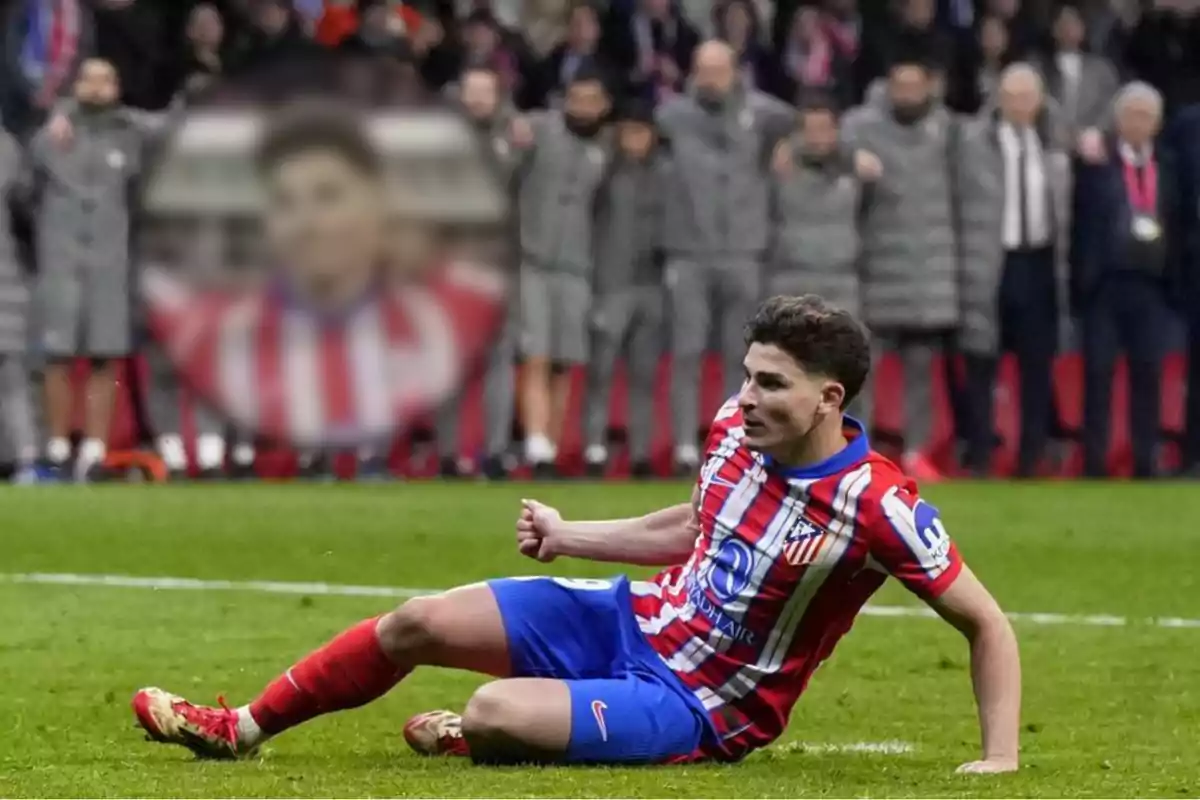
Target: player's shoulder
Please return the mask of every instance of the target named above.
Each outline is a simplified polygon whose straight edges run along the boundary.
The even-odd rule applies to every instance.
[[[860,528],[869,534],[884,529],[888,529],[911,520],[915,515],[931,512],[936,516],[936,510],[922,500],[917,483],[905,474],[901,468],[889,459],[872,450],[869,455],[855,468],[866,473],[865,482],[857,496],[857,516]]]

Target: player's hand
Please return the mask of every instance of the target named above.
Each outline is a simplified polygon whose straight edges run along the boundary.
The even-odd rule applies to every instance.
[[[1079,135],[1077,143],[1077,150],[1082,160],[1089,164],[1099,164],[1105,162],[1107,155],[1105,149],[1104,135],[1097,128],[1089,128],[1082,131]]]
[[[74,128],[68,116],[60,112],[55,112],[47,124],[47,133],[52,143],[59,148],[67,148],[74,139]]]
[[[861,181],[872,182],[880,179],[883,174],[883,164],[877,155],[869,151],[860,149],[854,152],[854,166],[856,175]]]
[[[521,512],[516,525],[518,547],[521,554],[547,564],[556,558],[554,535],[555,529],[562,521],[561,515],[556,509],[534,500],[523,499]]]
[[[962,764],[956,771],[957,774],[997,774],[1015,772],[1019,767],[1017,758],[991,758]]]
[[[518,148],[527,148],[533,145],[534,141],[534,134],[532,126],[528,120],[519,116],[511,121],[510,128],[510,137],[512,145]]]

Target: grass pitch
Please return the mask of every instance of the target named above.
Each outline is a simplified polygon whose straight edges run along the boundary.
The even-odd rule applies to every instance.
[[[689,488],[677,484],[510,486],[413,484],[382,487],[289,485],[0,489],[0,796],[266,796],[780,796],[1200,796],[1200,486],[951,484],[929,492],[968,561],[1009,611],[1069,615],[1017,619],[1026,679],[1022,772],[997,778],[955,776],[954,767],[977,756],[977,733],[964,642],[938,621],[906,616],[864,616],[813,680],[781,742],[738,765],[627,769],[489,769],[410,755],[399,733],[405,718],[422,709],[460,706],[479,680],[469,674],[420,670],[383,701],[368,708],[319,720],[270,743],[261,760],[234,764],[194,762],[186,751],[144,743],[126,704],[137,687],[153,683],[209,703],[220,693],[240,704],[302,654],[349,624],[393,605],[391,598],[224,589],[167,590],[22,582],[30,573],[175,577],[207,580],[317,582],[424,589],[541,570],[515,553],[511,531],[519,497],[531,495],[558,505],[568,517],[627,516],[686,499]],[[605,576],[612,567],[562,561],[550,567],[556,575]],[[891,584],[875,600],[885,607],[916,604]]]

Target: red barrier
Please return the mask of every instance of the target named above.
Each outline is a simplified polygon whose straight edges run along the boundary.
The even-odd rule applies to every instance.
[[[1018,375],[1012,358],[1005,358],[999,367],[994,399],[994,423],[1002,441],[993,463],[993,473],[1007,476],[1015,466],[1019,419]],[[1166,358],[1162,378],[1162,428],[1165,434],[1164,465],[1171,466],[1179,457],[1173,440],[1183,433],[1186,362],[1177,352]],[[898,437],[904,426],[902,372],[899,360],[888,355],[877,368],[874,430]],[[1057,358],[1054,371],[1055,393],[1062,424],[1069,430],[1078,431],[1082,424],[1082,363],[1077,353]],[[1131,468],[1127,390],[1124,363],[1117,366],[1113,396],[1109,467],[1114,475],[1129,475]],[[940,364],[935,371],[935,443],[930,454],[947,473],[954,474],[952,420],[943,371]],[[654,466],[665,473],[670,467],[672,440],[669,403],[669,361],[664,359],[657,378],[654,416],[665,423],[656,427],[652,447]],[[581,424],[585,377],[580,369],[574,377],[567,429],[561,444],[562,464],[568,472],[580,469],[582,458]],[[477,456],[483,443],[481,391],[478,380],[467,388],[462,406],[461,453]],[[134,447],[137,428],[129,393],[121,390],[111,433],[112,448]],[[711,417],[722,402],[719,360],[710,357],[703,366],[700,390],[702,420]],[[260,452],[258,471],[264,477],[284,477],[294,472],[295,456],[285,450]],[[415,475],[427,474],[432,465],[423,457],[414,465],[411,444],[401,438],[393,449],[391,461],[398,472]],[[624,430],[629,411],[626,399],[626,378],[623,369],[618,369],[611,405],[610,427]],[[1055,469],[1060,475],[1075,475],[1081,471],[1082,457],[1074,445],[1068,458]],[[629,465],[622,447],[614,453],[613,474],[625,474]],[[122,387],[131,386],[129,370],[145,368],[138,359],[118,371]],[[191,444],[191,412],[185,399],[183,412],[184,438]],[[86,361],[78,364],[75,377],[81,399],[87,371]],[[339,475],[353,472],[352,455],[338,461]],[[76,410],[76,422],[82,424],[82,406]]]

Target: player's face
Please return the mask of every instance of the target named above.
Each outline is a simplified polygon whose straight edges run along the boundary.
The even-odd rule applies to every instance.
[[[569,117],[590,123],[596,123],[603,117],[608,110],[608,97],[604,87],[599,81],[589,80],[574,83],[569,88],[566,95],[564,106],[564,111]]]
[[[265,222],[267,241],[276,262],[288,272],[299,290],[311,295],[313,299],[344,300],[349,291],[363,286],[380,262],[383,248],[383,199],[377,179],[366,175],[333,151],[316,150],[297,154],[279,163],[267,180],[268,205]]]
[[[471,118],[478,121],[489,120],[495,115],[499,102],[499,86],[496,74],[488,71],[477,70],[471,72],[464,76],[461,88],[461,99],[464,107]]]
[[[119,86],[116,71],[112,64],[102,59],[89,59],[82,64],[75,86],[76,99],[85,105],[99,107],[110,106],[116,102],[119,91]]]
[[[641,161],[648,157],[653,146],[655,134],[653,128],[645,123],[632,121],[623,121],[619,127],[619,141],[622,152],[629,158],[636,161]]]
[[[802,138],[805,151],[810,154],[823,156],[831,153],[836,149],[839,139],[837,120],[832,111],[824,109],[807,111],[801,113]]]
[[[822,376],[808,373],[787,353],[775,345],[752,343],[743,362],[746,375],[738,400],[743,415],[746,444],[752,449],[770,453],[787,453],[823,419],[839,412],[845,391],[841,384]]]

